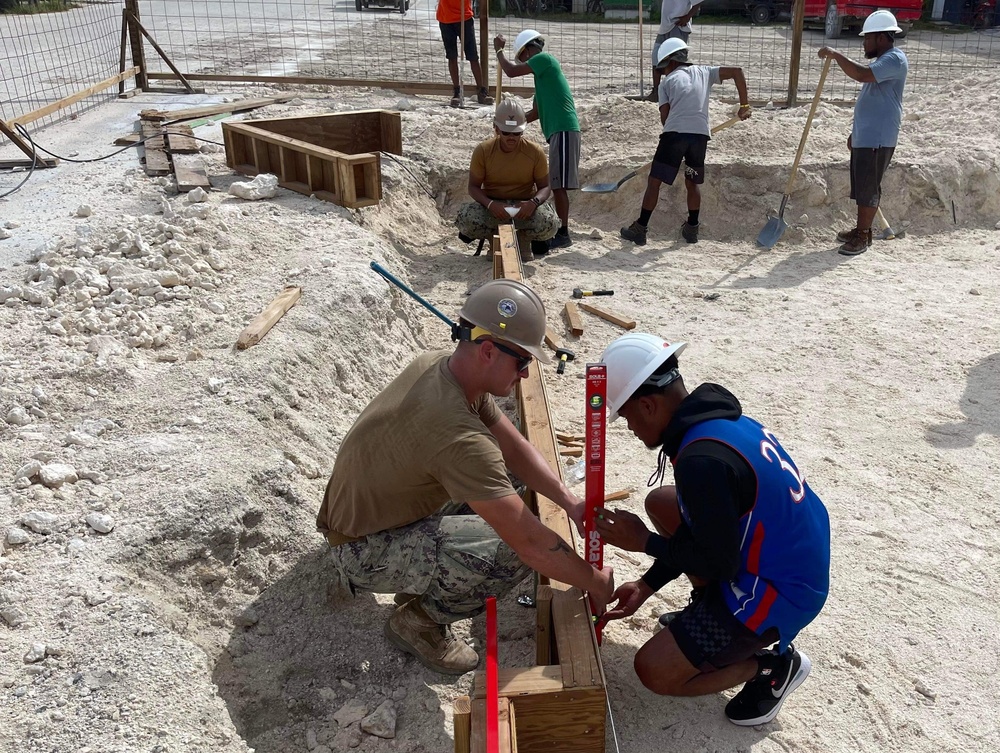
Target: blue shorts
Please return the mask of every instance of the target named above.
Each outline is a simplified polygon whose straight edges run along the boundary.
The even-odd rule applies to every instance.
[[[458,60],[458,44],[461,37],[461,26],[459,22],[445,24],[439,22],[442,40],[446,51],[446,60]],[[475,33],[474,17],[471,17],[465,21],[465,59],[469,61],[479,61]]]

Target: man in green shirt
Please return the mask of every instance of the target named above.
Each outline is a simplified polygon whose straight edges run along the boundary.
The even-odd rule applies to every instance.
[[[532,108],[527,115],[528,122],[539,120],[549,148],[549,181],[560,226],[556,235],[549,243],[549,249],[572,245],[568,232],[569,201],[568,190],[580,188],[578,173],[581,143],[580,128],[572,94],[557,59],[549,53],[543,52],[545,41],[538,31],[528,29],[519,33],[514,43],[514,62],[507,59],[504,52],[506,41],[502,34],[494,38],[494,45],[500,66],[508,77],[513,78],[530,74],[534,76],[535,96]]]

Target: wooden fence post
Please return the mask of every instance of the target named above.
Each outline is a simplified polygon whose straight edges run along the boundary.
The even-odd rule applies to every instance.
[[[139,19],[139,0],[125,0],[125,10],[127,14],[133,66],[139,68],[139,72],[135,75],[136,87],[143,90],[148,88],[147,75],[147,69],[144,52],[143,38],[137,23]]]
[[[479,0],[480,24],[480,63],[482,74],[482,82],[488,91],[490,88],[490,78],[489,74],[490,64],[490,52],[492,48],[492,41],[489,37],[489,4],[490,0]]]
[[[792,46],[789,69],[788,89],[786,103],[788,107],[796,106],[801,57],[804,16],[804,0],[794,0],[792,16]]]

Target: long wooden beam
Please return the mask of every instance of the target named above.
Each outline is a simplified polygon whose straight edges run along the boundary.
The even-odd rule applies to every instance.
[[[135,76],[141,70],[134,66],[126,70],[78,92],[30,112],[7,121],[9,125],[18,124],[25,125],[78,102],[103,90],[111,87],[128,78]]]
[[[354,87],[367,87],[397,90],[402,93],[451,95],[452,85],[433,82],[412,82],[393,80],[371,80],[365,79],[298,76],[225,75],[185,73],[184,77],[189,81],[208,81],[238,83],[262,83],[285,84],[320,85]],[[533,87],[506,87],[505,90],[522,97],[532,97],[535,91]],[[178,77],[171,73],[147,73],[148,80],[165,80],[178,81]]]

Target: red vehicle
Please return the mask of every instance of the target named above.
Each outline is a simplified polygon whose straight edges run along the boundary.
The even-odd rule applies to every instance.
[[[902,32],[896,34],[897,38],[902,38],[908,33],[913,22],[920,18],[922,7],[922,0],[892,0],[888,3],[856,2],[849,0],[805,0],[804,15],[806,23],[817,23],[822,24],[826,38],[834,39],[841,37],[846,30],[857,27],[858,34],[865,19],[873,12],[880,9],[890,10],[895,16]]]

